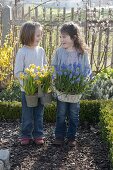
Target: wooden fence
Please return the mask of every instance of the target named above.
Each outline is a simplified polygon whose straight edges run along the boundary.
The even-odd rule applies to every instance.
[[[29,20],[37,21],[41,23],[43,25],[44,29],[44,33],[43,38],[41,44],[45,50],[48,60],[49,64],[50,63],[53,52],[60,44],[59,37],[59,29],[61,25],[65,22],[69,21],[73,21],[79,24],[80,26],[86,42],[89,47],[90,51],[89,55],[90,59],[90,61],[93,71],[99,72],[99,71],[108,66],[113,67],[113,9],[108,9],[108,10],[101,8],[97,10],[96,8],[92,9],[88,8],[86,4],[86,7],[83,9],[80,8],[76,9],[73,8],[69,10],[65,8],[62,9],[58,9],[46,8],[42,6],[35,7],[27,6],[17,6],[13,7],[12,12],[12,20],[10,23],[13,30],[14,36],[15,38],[18,37],[19,33],[20,26],[25,22]],[[17,41],[16,47],[15,45],[13,56],[15,56],[19,46],[19,44]]]

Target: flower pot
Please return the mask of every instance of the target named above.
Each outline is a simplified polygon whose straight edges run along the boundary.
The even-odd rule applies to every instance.
[[[44,93],[44,94],[41,98],[41,104],[45,105],[51,103],[52,99],[52,93],[51,92],[49,93]]]
[[[64,92],[58,92],[60,91],[56,90],[55,91],[57,95],[58,100],[64,102],[74,103],[78,103],[80,101],[82,94],[77,94],[73,95],[62,93]]]
[[[28,108],[29,107],[36,107],[38,104],[38,94],[34,94],[36,95],[25,95]]]
[[[39,98],[43,96],[44,95],[42,89],[40,85],[38,88],[38,96]]]

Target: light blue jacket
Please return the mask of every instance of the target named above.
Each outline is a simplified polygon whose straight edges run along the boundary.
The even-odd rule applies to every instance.
[[[92,71],[91,70],[90,62],[88,57],[88,53],[86,51],[83,55],[79,52],[77,51],[70,51],[72,52],[65,50],[67,49],[65,49],[61,47],[57,49],[53,57],[51,65],[55,66],[59,66],[63,64],[63,63],[67,65],[72,64],[74,64],[76,62],[77,65],[78,63],[82,65],[82,72],[85,72],[85,68],[89,69],[90,71],[90,75]]]

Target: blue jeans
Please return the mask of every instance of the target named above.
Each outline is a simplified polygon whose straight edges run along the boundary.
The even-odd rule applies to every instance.
[[[78,127],[79,121],[79,114],[80,104],[78,103],[72,103],[62,102],[58,100],[57,101],[57,111],[56,120],[55,137],[58,139],[64,139],[66,137],[70,140],[74,140],[75,138],[76,132]],[[66,115],[68,118],[68,127],[67,129],[66,122]]]
[[[26,93],[22,92],[22,113],[21,128],[21,138],[36,138],[43,137],[43,119],[44,107],[40,102],[40,100],[37,107],[27,107],[26,101],[25,94]]]

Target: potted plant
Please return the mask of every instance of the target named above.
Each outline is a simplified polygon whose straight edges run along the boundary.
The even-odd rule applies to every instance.
[[[41,102],[44,106],[45,105],[51,102],[52,98],[51,88],[52,80],[53,68],[49,66],[45,65],[43,69],[40,70],[40,73],[38,73],[38,77],[40,82],[41,82],[41,86],[43,94],[43,96],[41,98]]]
[[[23,82],[22,88],[24,89],[25,93],[26,100],[28,108],[29,107],[36,107],[38,104],[38,96],[39,98],[38,93],[38,88],[41,83],[36,77],[37,77],[37,75],[36,66],[33,64],[32,64],[28,67],[30,68],[26,68],[24,73],[20,73],[20,78]]]
[[[70,102],[75,103],[79,102],[80,98],[81,98],[82,94],[86,89],[88,86],[90,82],[90,78],[91,76],[89,68],[84,68],[85,72],[82,72],[82,66],[79,64],[74,63],[72,66],[72,64],[66,65],[64,64],[59,67],[57,65],[55,68],[55,77],[53,79],[54,89],[57,95],[57,98],[61,101],[66,102]]]

